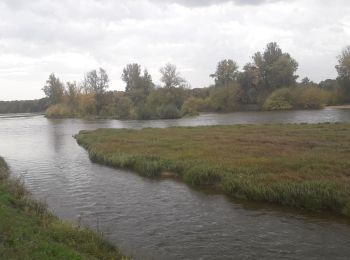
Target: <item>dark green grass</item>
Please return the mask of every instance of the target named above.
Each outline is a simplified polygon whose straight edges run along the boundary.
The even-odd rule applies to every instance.
[[[145,129],[141,130],[119,129],[101,129],[94,131],[81,131],[76,137],[78,143],[88,150],[91,159],[96,162],[114,167],[130,169],[148,177],[158,177],[166,172],[175,173],[177,177],[192,185],[203,185],[210,186],[232,196],[257,201],[262,201],[315,211],[329,211],[344,215],[350,216],[350,124],[330,124],[302,125],[289,124],[287,125],[247,125],[225,126],[179,127],[163,129]]]
[[[0,157],[0,259],[33,259],[37,260],[44,259],[123,259],[121,253],[107,242],[90,230],[76,227],[66,222],[61,221],[47,211],[46,207],[41,203],[35,201],[30,198],[28,193],[20,182],[9,179],[8,172],[8,168],[4,160]]]

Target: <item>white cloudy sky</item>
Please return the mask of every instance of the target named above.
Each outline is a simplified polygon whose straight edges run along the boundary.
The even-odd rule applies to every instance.
[[[123,1],[103,0],[0,0],[0,100],[29,99],[43,97],[41,89],[50,73],[54,72],[64,81],[76,80],[80,81],[86,71],[103,66],[111,77],[111,89],[125,89],[120,77],[124,64],[135,62],[147,67],[153,76],[155,82],[158,82],[160,66],[168,62],[176,64],[184,77],[188,80],[192,87],[203,87],[213,82],[208,75],[214,71],[216,64],[220,59],[229,58],[236,60],[241,67],[249,61],[253,53],[263,49],[268,42],[277,41],[283,50],[290,53],[299,63],[298,75],[302,77],[307,76],[316,82],[328,78],[333,78],[337,75],[334,67],[337,61],[336,57],[343,47],[350,44],[350,5],[348,0],[323,1],[319,0],[245,0],[127,0]]]

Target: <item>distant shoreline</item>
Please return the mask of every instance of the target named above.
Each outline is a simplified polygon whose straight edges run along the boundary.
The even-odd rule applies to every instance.
[[[348,105],[340,105],[328,106],[325,108],[335,108],[346,109],[350,109],[350,104],[346,104]]]

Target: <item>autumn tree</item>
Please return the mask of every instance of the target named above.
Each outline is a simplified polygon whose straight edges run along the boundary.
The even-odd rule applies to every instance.
[[[98,114],[101,110],[104,104],[104,98],[106,91],[109,87],[109,79],[108,75],[104,69],[100,67],[98,71],[94,70],[91,71],[87,73],[83,82],[83,89],[84,87],[86,93],[89,93],[94,95],[96,100],[96,110]]]
[[[71,82],[67,82],[66,85],[66,90],[68,98],[68,103],[72,108],[76,108],[78,104],[78,95],[80,92],[80,90],[75,81]]]

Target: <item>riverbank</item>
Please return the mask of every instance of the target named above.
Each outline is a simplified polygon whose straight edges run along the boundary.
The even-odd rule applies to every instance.
[[[307,209],[313,211],[329,211],[350,217],[350,124],[343,124],[259,125],[214,126],[194,127],[176,127],[164,129],[154,129],[148,128],[141,130],[119,129],[101,129],[94,131],[81,131],[76,137],[78,143],[88,150],[91,159],[96,162],[114,167],[131,169],[143,175],[151,177],[169,176],[173,175],[191,185],[208,186],[234,197],[244,198],[249,200],[269,202],[291,207]]]
[[[92,231],[82,228],[75,227],[71,224],[61,221],[49,212],[44,204],[38,202],[30,198],[29,194],[20,181],[16,181],[9,178],[9,170],[5,161],[0,156],[0,258],[3,259],[123,259],[122,254],[115,248]]]
[[[341,105],[327,106],[327,108],[331,108],[346,109],[350,109],[350,104],[346,105]]]

